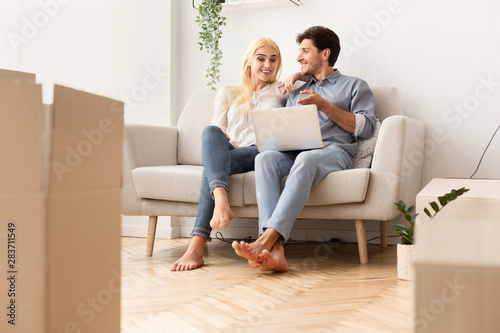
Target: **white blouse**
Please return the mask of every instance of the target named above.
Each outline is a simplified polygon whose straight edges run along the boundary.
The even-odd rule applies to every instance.
[[[281,96],[282,89],[276,88],[282,82],[278,81],[266,86],[259,92],[253,95],[250,108],[247,112],[247,104],[245,103],[235,107],[234,104],[228,105],[233,94],[235,87],[231,86],[222,87],[217,94],[215,100],[215,112],[211,123],[221,128],[230,138],[230,142],[235,148],[240,147],[248,146],[256,143],[255,135],[250,111],[281,107],[285,106],[288,95]]]

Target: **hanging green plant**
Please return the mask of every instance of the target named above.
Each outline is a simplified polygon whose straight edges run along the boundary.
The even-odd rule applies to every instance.
[[[216,90],[215,86],[216,82],[220,81],[220,72],[219,67],[221,66],[222,52],[219,47],[219,41],[222,36],[222,32],[221,28],[226,25],[225,20],[226,18],[221,14],[222,7],[219,0],[202,0],[198,7],[199,13],[196,20],[201,29],[199,39],[200,50],[206,49],[211,58],[206,76],[209,80],[208,86],[210,86],[212,90]]]

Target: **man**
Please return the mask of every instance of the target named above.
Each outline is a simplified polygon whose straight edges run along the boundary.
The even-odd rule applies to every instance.
[[[285,271],[289,268],[285,257],[282,243],[288,239],[292,226],[303,207],[312,188],[330,172],[352,168],[358,138],[365,139],[370,138],[375,131],[374,97],[367,83],[359,78],[344,76],[338,70],[333,68],[340,52],[340,44],[338,36],[328,28],[315,26],[298,35],[296,40],[300,47],[300,52],[297,59],[301,66],[301,74],[313,76],[309,82],[289,95],[287,106],[314,104],[317,106],[323,143],[327,144],[324,148],[311,150],[282,152],[276,151],[266,151],[257,155],[255,162],[257,200],[259,212],[259,237],[253,244],[233,242],[233,247],[237,254],[249,260],[250,265],[264,271]],[[280,179],[288,174],[284,191],[280,194]],[[290,91],[289,83],[285,82],[285,88]]]

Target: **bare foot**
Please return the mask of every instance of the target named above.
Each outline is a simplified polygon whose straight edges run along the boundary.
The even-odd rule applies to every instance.
[[[193,270],[200,267],[204,264],[203,256],[204,246],[206,242],[206,238],[202,236],[194,235],[188,248],[183,256],[172,264],[170,268],[171,271],[182,271]]]
[[[234,215],[229,205],[228,195],[226,190],[221,187],[216,187],[213,191],[215,205],[214,209],[213,216],[210,222],[210,226],[213,228],[225,228],[234,217]]]
[[[258,261],[258,259],[259,253],[254,250],[251,245],[243,241],[242,240],[239,244],[236,240],[232,244],[233,250],[234,248],[237,255],[249,260],[249,263],[252,262],[252,264]]]
[[[289,266],[284,254],[284,248],[278,240],[271,251],[263,250],[261,256],[260,254],[259,259],[253,266],[262,271],[267,271],[284,272],[289,270]]]
[[[236,254],[248,260],[250,266],[254,267],[257,262],[261,260],[260,258],[261,254],[264,250],[271,250],[276,242],[279,240],[280,234],[273,229],[267,228],[263,234],[254,242],[250,244],[243,241],[239,243],[236,241],[232,242],[232,246],[235,250]]]

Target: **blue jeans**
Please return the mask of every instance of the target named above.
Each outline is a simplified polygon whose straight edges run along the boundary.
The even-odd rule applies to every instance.
[[[190,236],[198,235],[203,236],[209,240],[211,231],[210,222],[212,218],[214,209],[214,200],[212,194],[213,190],[217,187],[221,187],[228,191],[229,176],[233,174],[242,173],[254,170],[255,157],[258,153],[258,148],[254,145],[245,147],[235,148],[229,143],[224,132],[218,126],[208,126],[203,130],[202,137],[202,162],[204,167],[197,215],[194,228]]]
[[[255,159],[256,190],[259,215],[259,235],[263,233],[267,228],[271,228],[281,234],[280,241],[286,241],[289,237],[290,231],[298,215],[304,206],[311,189],[330,172],[352,168],[353,159],[348,152],[334,144],[330,144],[324,148],[304,151],[292,151],[288,152],[270,151],[261,152]],[[280,179],[288,174],[288,176],[284,189],[280,194]]]

